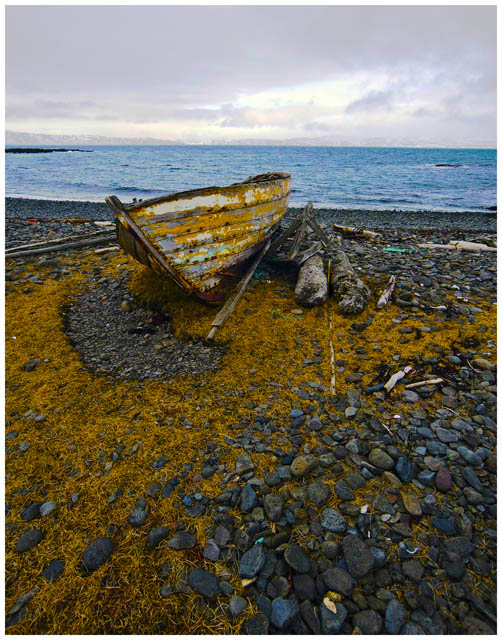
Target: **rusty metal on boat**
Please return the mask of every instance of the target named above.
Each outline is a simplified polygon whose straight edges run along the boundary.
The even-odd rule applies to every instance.
[[[118,241],[123,249],[141,263],[168,277],[189,294],[201,301],[211,304],[218,304],[222,302],[229,287],[233,284],[250,260],[264,245],[279,225],[286,211],[290,194],[290,173],[274,172],[251,177],[242,182],[223,187],[211,187],[167,195],[126,206],[114,195],[104,199],[116,215]]]

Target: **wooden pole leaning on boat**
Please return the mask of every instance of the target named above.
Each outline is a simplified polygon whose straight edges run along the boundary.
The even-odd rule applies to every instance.
[[[256,258],[241,282],[237,291],[233,297],[228,300],[212,322],[210,331],[207,337],[208,340],[212,340],[214,337],[218,329],[222,327],[235,308],[245,291],[250,280],[261,261],[270,248],[271,244],[271,239],[269,239]]]

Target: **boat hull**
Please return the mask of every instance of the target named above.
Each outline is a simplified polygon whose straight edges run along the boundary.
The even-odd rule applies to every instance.
[[[154,270],[167,276],[187,292],[202,301],[218,305],[224,298],[227,290],[239,275],[256,252],[260,250],[272,232],[277,228],[287,209],[290,192],[290,175],[285,173],[273,173],[253,177],[244,182],[224,187],[214,187],[184,192],[150,200],[131,206],[125,206],[113,195],[105,200],[116,214],[118,241],[122,248],[140,262]]]

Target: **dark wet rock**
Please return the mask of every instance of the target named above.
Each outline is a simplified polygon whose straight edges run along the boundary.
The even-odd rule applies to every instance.
[[[316,596],[316,587],[314,579],[310,575],[306,574],[298,574],[293,577],[293,584],[295,593],[299,601],[308,600],[314,600]]]
[[[230,533],[224,526],[220,525],[216,528],[214,535],[214,541],[219,547],[226,545],[230,538]]]
[[[425,631],[423,630],[421,626],[411,621],[407,621],[401,630],[401,635],[425,635]]]
[[[446,535],[455,535],[456,531],[456,525],[454,521],[446,518],[433,517],[431,520],[432,525],[442,533]]]
[[[246,484],[242,490],[240,496],[240,511],[247,512],[254,508],[257,502],[257,495],[254,489],[250,484]]]
[[[217,576],[205,570],[199,569],[192,569],[188,575],[188,583],[191,588],[205,598],[213,598],[220,592],[219,587],[219,582]]]
[[[319,617],[316,611],[313,607],[311,601],[305,600],[300,604],[300,608],[301,616],[311,633],[315,635],[319,635],[321,630]]]
[[[101,537],[90,544],[84,552],[82,556],[82,561],[84,566],[89,573],[94,572],[108,560],[114,551],[114,542],[108,537]]]
[[[127,520],[132,526],[139,527],[144,525],[146,521],[148,514],[148,509],[145,503],[144,504],[144,499],[140,498],[137,502],[135,507],[132,511]]]
[[[269,631],[269,621],[267,617],[262,613],[257,613],[246,621],[244,624],[244,630],[247,635],[268,635]]]
[[[373,448],[368,457],[369,461],[375,466],[380,469],[389,470],[394,469],[394,461],[386,452],[379,448]]]
[[[316,481],[308,485],[306,493],[309,500],[314,504],[319,507],[324,505],[329,499],[331,492],[328,486],[324,482],[320,481]]]
[[[149,534],[147,543],[150,548],[154,548],[163,540],[169,536],[170,532],[169,528],[165,526],[163,526],[152,529]]]
[[[203,552],[203,557],[213,562],[218,561],[220,554],[220,550],[218,546],[213,539],[209,539],[206,543]]]
[[[291,544],[286,547],[284,554],[284,558],[287,563],[291,567],[297,572],[302,574],[310,572],[311,564],[310,559],[307,557],[300,546]]]
[[[409,459],[404,456],[398,457],[395,467],[395,473],[403,483],[409,482],[413,479],[414,473],[414,467],[413,463]]]
[[[435,479],[435,485],[438,490],[443,493],[447,493],[450,490],[453,483],[453,479],[451,473],[445,468],[440,468],[436,474]]]
[[[471,487],[478,491],[483,491],[483,486],[474,470],[470,467],[463,467],[461,471],[462,476]]]
[[[255,544],[247,551],[243,555],[240,562],[240,567],[239,574],[241,578],[252,578],[256,576],[263,567],[265,563],[265,553],[261,544]]]
[[[319,610],[320,623],[323,634],[327,635],[330,634],[337,634],[340,630],[347,616],[347,609],[342,603],[336,603],[336,614],[331,611],[323,604],[320,605]]]
[[[343,517],[336,511],[332,508],[328,507],[322,511],[320,518],[320,523],[323,528],[331,532],[338,533],[342,533],[346,531],[347,527],[347,523]]]
[[[298,602],[295,600],[287,600],[282,597],[277,597],[272,602],[272,610],[271,621],[278,629],[282,630],[290,625],[298,614],[300,610]]]
[[[314,456],[308,455],[306,456],[297,456],[293,461],[291,465],[291,474],[295,477],[304,477],[308,473],[317,465],[317,460]]]
[[[44,533],[42,531],[34,529],[29,529],[21,535],[16,544],[16,551],[19,553],[23,553],[28,551],[40,543],[44,537]]]
[[[248,602],[243,598],[239,596],[235,596],[231,598],[229,605],[230,610],[232,617],[237,617],[243,613],[248,607]]]
[[[463,632],[467,635],[494,635],[495,633],[494,629],[486,622],[474,616],[467,616],[462,623],[462,628]]]
[[[40,363],[40,360],[36,359],[32,359],[32,360],[27,361],[23,366],[24,371],[29,372],[33,372]]]
[[[21,517],[23,521],[30,521],[39,517],[40,517],[40,508],[43,503],[41,502],[36,502],[31,504],[22,512]]]
[[[468,464],[474,467],[480,467],[484,464],[480,456],[471,450],[466,447],[462,445],[456,448],[456,450]]]
[[[184,531],[177,531],[174,535],[168,542],[168,547],[177,550],[190,549],[195,546],[197,541],[194,535],[188,532]]]
[[[406,611],[403,605],[395,599],[391,599],[387,606],[385,613],[385,629],[387,633],[395,635],[399,633],[406,621]]]
[[[49,582],[53,582],[57,581],[62,574],[65,568],[65,563],[64,559],[57,558],[59,559],[54,559],[47,565],[43,568],[42,573],[43,577]]]
[[[328,588],[328,589],[342,594],[349,597],[352,593],[354,582],[353,578],[344,570],[338,567],[330,567],[321,574],[321,578]]]
[[[360,629],[363,634],[370,635],[375,635],[379,634],[383,626],[383,621],[380,614],[373,610],[364,610],[354,614],[353,619],[354,624]]]
[[[374,559],[374,568],[379,569],[385,566],[387,559],[385,551],[377,547],[370,547],[370,552]]]
[[[340,479],[336,484],[334,490],[338,497],[342,500],[347,501],[351,501],[355,499],[355,494],[344,479]]]
[[[269,520],[273,522],[278,522],[282,516],[283,504],[283,500],[281,496],[274,494],[268,494],[263,498],[264,508],[265,512]]]
[[[359,490],[365,487],[366,481],[362,475],[349,469],[344,475],[344,479],[349,486],[354,490]]]
[[[229,583],[225,581],[221,581],[219,585],[220,587],[221,592],[225,595],[229,596],[233,594],[234,592],[234,587]]]
[[[418,559],[412,559],[402,563],[402,573],[412,580],[416,582],[420,582],[424,572],[424,568]]]
[[[349,535],[344,537],[342,544],[343,551],[348,570],[351,576],[355,578],[361,578],[367,574],[372,570],[375,561],[373,555],[367,545],[359,538],[355,536]]]

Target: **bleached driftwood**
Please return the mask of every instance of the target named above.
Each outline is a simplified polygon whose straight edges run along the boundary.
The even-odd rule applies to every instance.
[[[395,280],[396,280],[394,275],[392,275],[389,280],[389,281],[379,299],[376,306],[380,309],[384,307],[387,304],[394,289],[395,284]]]
[[[403,378],[408,372],[412,370],[412,366],[406,366],[403,370],[399,371],[391,376],[391,377],[388,381],[384,386],[384,387],[388,393],[393,389],[397,382]]]
[[[76,242],[70,242],[62,244],[57,244],[53,246],[47,246],[36,249],[16,251],[5,255],[6,258],[17,258],[34,256],[44,254],[71,250],[106,243],[116,239],[116,234],[112,232],[112,234],[99,237],[90,238]]]
[[[492,252],[497,251],[497,247],[490,247],[485,244],[465,241],[450,241],[450,243],[446,245],[445,244],[425,243],[416,245],[421,248],[429,248],[451,250],[456,250],[460,251],[464,250],[473,251],[490,251]]]
[[[444,378],[435,378],[433,379],[420,381],[406,385],[405,386],[406,389],[412,389],[416,387],[423,386],[439,384],[439,383],[444,382]]]
[[[376,232],[368,230],[360,230],[356,228],[348,226],[339,225],[337,224],[333,224],[333,230],[348,233],[361,233],[365,237],[371,238],[375,238],[381,236],[381,233]]]
[[[324,270],[322,258],[318,253],[305,261],[301,266],[295,290],[295,298],[297,303],[302,306],[307,307],[319,306],[326,302],[328,294],[328,282]]]
[[[338,303],[339,310],[344,315],[361,313],[366,307],[369,301],[370,295],[370,291],[368,288],[357,275],[352,266],[347,256],[341,249],[338,249],[331,254],[332,259],[331,274],[331,282],[335,299]]]

